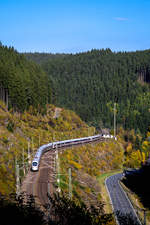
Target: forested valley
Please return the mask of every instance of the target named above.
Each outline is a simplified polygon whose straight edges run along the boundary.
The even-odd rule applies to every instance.
[[[72,125],[74,117],[65,112],[66,119],[63,117],[56,121],[48,117],[49,106],[53,112],[55,107],[61,106],[72,109],[87,123],[86,127],[91,126],[99,128],[111,128],[110,132],[113,133],[112,129],[113,125],[114,102],[116,102],[117,134],[120,136],[124,151],[124,162],[118,164],[127,167],[137,167],[149,157],[149,139],[150,133],[149,131],[150,119],[149,115],[150,111],[150,59],[150,50],[133,52],[128,53],[124,52],[113,53],[110,49],[102,50],[93,50],[85,53],[75,54],[56,54],[32,53],[21,54],[15,51],[13,47],[8,47],[1,44],[0,47],[0,98],[6,104],[7,110],[3,109],[0,117],[1,123],[1,133],[2,143],[6,144],[7,150],[11,150],[12,134],[14,131],[24,137],[20,129],[23,123],[21,118],[29,114],[36,117],[33,119],[37,124],[29,122],[28,127],[35,127],[41,129],[48,131],[49,138],[44,138],[45,143],[53,139],[53,134],[55,129],[60,132],[58,140],[72,137],[90,135],[88,130],[86,135],[81,128],[78,133],[79,125]],[[25,142],[30,140],[34,137],[27,137]],[[53,107],[46,103],[56,103]],[[62,131],[67,132],[67,136],[63,136]],[[8,119],[7,115],[8,113],[13,113]],[[21,150],[22,141],[19,141],[19,145]],[[41,124],[41,121],[45,121],[45,125]]]
[[[3,195],[8,195],[16,190],[16,163],[20,164],[20,181],[22,181],[26,172],[29,168],[28,155],[29,149],[33,157],[39,146],[57,140],[63,140],[97,134],[102,128],[109,128],[112,135],[113,133],[113,125],[114,103],[116,103],[117,133],[117,141],[111,140],[86,146],[81,146],[76,149],[72,148],[67,150],[61,154],[60,166],[61,172],[67,173],[68,168],[72,168],[72,187],[74,199],[78,200],[91,202],[99,200],[105,203],[104,188],[101,180],[110,172],[130,167],[135,168],[139,167],[146,162],[149,156],[150,142],[150,75],[150,50],[133,52],[113,52],[109,49],[93,50],[83,53],[75,54],[19,53],[12,47],[4,46],[0,43],[0,101],[0,134],[0,193]],[[65,194],[68,190],[67,181],[62,175],[60,185]],[[100,192],[93,197],[93,192]],[[73,112],[74,110],[78,115]]]
[[[114,103],[117,102],[117,127],[123,126],[126,129],[135,129],[137,133],[141,132],[143,134],[145,133],[150,123],[150,118],[149,114],[150,106],[150,50],[131,52],[113,52],[109,49],[105,49],[98,50],[94,49],[87,52],[76,54],[60,54],[26,53],[25,55],[28,59],[34,61],[40,65],[48,75],[50,81],[52,85],[52,102],[56,105],[74,110],[84,121],[101,128],[103,127],[112,128],[113,124],[113,111]]]

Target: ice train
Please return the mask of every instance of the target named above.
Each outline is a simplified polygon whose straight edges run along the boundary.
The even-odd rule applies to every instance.
[[[43,145],[40,147],[38,149],[36,153],[32,162],[31,170],[34,171],[38,171],[40,163],[41,158],[44,153],[50,150],[56,149],[57,148],[61,148],[63,147],[75,145],[85,143],[90,143],[90,142],[98,140],[104,138],[114,138],[114,136],[110,135],[101,134],[93,136],[92,136],[81,138],[67,140],[54,142]]]

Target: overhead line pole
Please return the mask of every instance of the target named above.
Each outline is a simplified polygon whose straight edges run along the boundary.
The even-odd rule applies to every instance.
[[[57,147],[56,145],[56,159],[57,173],[57,181],[58,187],[57,191],[60,192],[61,192],[60,183],[60,170],[59,159]]]
[[[114,103],[114,136],[116,136],[116,103]]]
[[[19,165],[17,163],[17,159],[16,162],[16,193],[17,199],[20,193],[20,182],[19,169]]]
[[[71,201],[72,199],[72,178],[71,173],[71,169],[70,167],[68,173],[69,171],[69,197]]]

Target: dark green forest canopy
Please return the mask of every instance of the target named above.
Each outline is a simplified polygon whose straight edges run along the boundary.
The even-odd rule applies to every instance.
[[[0,98],[5,100],[6,96],[3,96],[7,93],[9,108],[13,107],[14,108],[19,111],[23,111],[29,108],[30,105],[35,106],[33,107],[39,108],[39,106],[44,108],[46,104],[50,102],[51,96],[50,83],[47,74],[43,71],[41,67],[33,62],[28,61],[23,55],[15,51],[13,47],[6,47],[1,44],[0,47],[0,88],[1,90],[0,94]]]
[[[41,53],[32,54],[34,53],[25,54],[29,59],[38,62],[46,72],[48,74],[53,86],[53,95],[52,99],[53,103],[62,107],[70,108],[79,114],[83,120],[101,127],[113,127],[113,106],[114,102],[117,102],[117,122],[118,126],[121,125],[126,129],[131,128],[145,132],[150,124],[150,89],[149,85],[150,81],[150,50],[131,52],[113,52],[109,49],[96,50],[94,49],[85,53],[73,54],[48,54]]]

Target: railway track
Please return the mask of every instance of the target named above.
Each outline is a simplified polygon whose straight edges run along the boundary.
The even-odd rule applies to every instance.
[[[40,171],[36,172],[29,171],[22,184],[21,191],[25,193],[28,196],[32,195],[34,196],[37,203],[43,206],[48,203],[48,199],[47,194],[48,193],[52,196],[56,191],[54,184],[55,184],[56,180],[56,165],[55,161],[56,157],[56,149],[54,150],[55,149],[45,152],[41,159],[39,170]],[[58,149],[59,152],[71,147],[72,146],[62,146],[64,147]],[[105,138],[101,138],[99,139],[89,143],[97,143],[105,140],[103,139]],[[78,147],[79,145],[83,145],[83,143],[82,144],[77,144],[72,147]],[[84,143],[85,144],[90,144],[88,143]]]
[[[54,166],[49,164],[54,161],[55,161],[55,152],[53,151],[49,151],[44,154],[41,160],[40,167],[38,172],[35,172],[29,171],[22,184],[21,192],[25,193],[28,196],[32,195],[34,196],[37,203],[43,206],[48,203],[47,193],[49,193],[51,195],[53,194],[54,190],[53,183],[54,185],[55,179],[55,168],[53,167]]]

